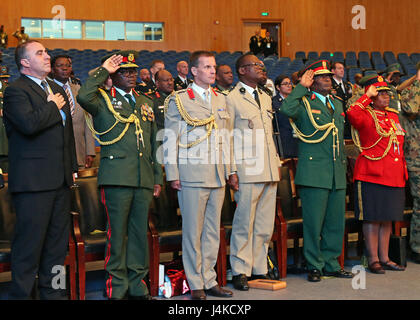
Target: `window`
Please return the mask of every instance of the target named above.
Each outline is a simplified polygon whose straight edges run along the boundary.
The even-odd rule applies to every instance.
[[[125,40],[125,33],[124,22],[120,21],[105,21],[105,40]]]
[[[103,22],[90,21],[86,21],[85,24],[85,39],[100,39],[100,40],[104,39],[104,33],[103,26]]]
[[[61,24],[62,24],[61,20],[54,20],[48,19],[50,20],[42,20],[42,37],[45,38],[58,39],[62,38],[62,28]]]
[[[126,25],[126,40],[143,40],[145,39],[144,34],[144,24],[142,23],[137,23],[127,22]]]
[[[163,23],[128,22],[120,21],[92,21],[70,20],[38,19],[40,18],[21,18],[21,25],[25,27],[25,32],[32,38],[67,39],[105,40],[156,41],[163,41]]]
[[[67,20],[63,22],[63,38],[66,39],[82,39],[82,23],[81,21],[73,20]]]
[[[27,33],[28,34],[30,38],[41,38],[41,20],[39,19],[22,19],[21,22],[21,26],[25,27],[25,33]]]

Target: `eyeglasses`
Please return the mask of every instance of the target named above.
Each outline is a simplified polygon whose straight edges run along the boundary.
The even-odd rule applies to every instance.
[[[291,82],[287,82],[285,83],[281,83],[281,85],[286,86],[290,86],[293,84]]]
[[[124,68],[120,68],[118,71],[121,75],[125,76],[125,77],[129,75],[133,75],[136,74],[137,76],[137,70],[135,69]]]
[[[244,67],[253,66],[257,66],[261,68],[264,68],[264,64],[260,63],[256,63],[258,62],[254,63],[253,63],[242,65],[241,68]]]

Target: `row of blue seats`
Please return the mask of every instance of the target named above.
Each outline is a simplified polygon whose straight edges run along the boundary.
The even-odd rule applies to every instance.
[[[386,66],[399,61],[403,69],[402,71],[408,75],[415,74],[415,65],[420,59],[420,53],[414,53],[409,56],[405,53],[398,54],[398,60],[392,52],[384,52],[383,59],[379,52],[371,52],[372,62],[370,61],[369,53],[361,51],[356,57],[356,52],[347,52],[345,58],[341,52],[336,52],[332,54],[328,52],[324,52],[319,56],[314,52],[309,52],[307,57],[313,60],[323,58],[333,61],[340,61],[340,57],[344,59],[346,67],[345,79],[353,82],[355,72],[364,74],[384,70]],[[101,57],[118,50],[113,50],[109,51],[104,49],[96,50],[87,49],[85,50],[71,49],[67,50],[59,49],[54,49],[49,51],[51,56],[55,56],[59,54],[67,54],[73,57],[73,66],[75,74],[83,81],[87,78],[87,72],[92,69],[98,66]],[[298,52],[296,54],[297,58],[292,61],[287,57],[270,56],[265,58],[261,55],[257,55],[264,63],[267,69],[269,78],[274,79],[281,74],[285,74],[289,76],[293,73],[302,69],[311,60],[303,59],[303,55]],[[156,59],[160,59],[164,60],[166,67],[172,74],[176,75],[176,63],[181,60],[188,60],[190,52],[186,51],[177,52],[173,50],[167,51],[157,50],[153,51],[141,50],[138,63],[141,68],[148,68],[152,60]],[[217,64],[228,64],[235,72],[235,63],[237,59],[242,53],[241,51],[232,52],[224,51],[219,53],[215,52]],[[13,48],[9,48],[4,51],[4,64],[8,65],[12,78],[18,74],[17,70],[14,64]],[[233,77],[237,80],[236,72]]]

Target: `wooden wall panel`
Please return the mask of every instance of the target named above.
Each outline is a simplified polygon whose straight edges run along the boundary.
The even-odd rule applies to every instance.
[[[19,27],[21,17],[33,17],[52,18],[51,8],[56,4],[65,5],[67,19],[144,21],[165,23],[165,38],[164,42],[115,41],[41,40],[48,48],[79,48],[106,49],[125,48],[156,50],[190,50],[205,49],[219,51],[234,51],[242,49],[242,19],[262,19],[261,12],[269,12],[268,20],[284,20],[285,47],[283,55],[293,57],[295,52],[300,50],[309,51],[369,51],[420,52],[420,13],[418,0],[240,0],[122,0],[3,0],[0,20],[10,35]],[[350,24],[354,15],[351,11],[352,7],[358,3],[366,7],[367,30],[353,30]],[[16,46],[16,40],[10,36],[10,46]],[[217,19],[220,24],[214,24]]]

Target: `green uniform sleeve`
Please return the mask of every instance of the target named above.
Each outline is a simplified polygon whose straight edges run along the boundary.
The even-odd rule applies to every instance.
[[[97,114],[99,109],[101,105],[100,101],[101,95],[98,89],[105,81],[109,77],[109,72],[105,68],[101,67],[91,75],[81,87],[79,91],[77,96],[77,100],[82,107],[93,116]]]
[[[308,93],[308,89],[300,84],[298,84],[293,90],[290,94],[283,102],[280,109],[280,112],[291,118],[296,119],[298,118],[303,106],[301,103],[301,98],[307,94]]]

